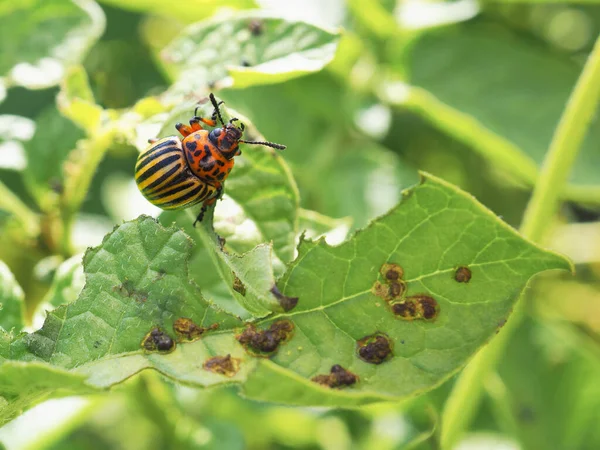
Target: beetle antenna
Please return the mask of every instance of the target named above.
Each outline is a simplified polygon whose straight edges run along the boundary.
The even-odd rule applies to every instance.
[[[219,102],[218,104],[213,93],[210,93],[209,96],[210,100],[214,107],[220,122],[221,122],[222,126],[225,127],[225,125],[219,109]]]
[[[262,145],[282,150],[286,149],[286,146],[284,145],[266,141],[252,141],[240,140],[238,141],[244,143],[249,144]]]

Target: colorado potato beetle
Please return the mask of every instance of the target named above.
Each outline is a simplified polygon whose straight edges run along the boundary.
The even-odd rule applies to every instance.
[[[212,93],[209,97],[214,109],[211,119],[197,116],[199,106],[195,110],[189,125],[178,123],[174,126],[183,137],[171,136],[160,139],[149,139],[151,146],[139,155],[135,168],[135,180],[140,191],[147,200],[164,210],[184,209],[203,202],[202,208],[193,224],[202,221],[205,211],[222,195],[223,183],[229,175],[234,165],[234,157],[241,154],[239,143],[262,145],[283,150],[286,146],[270,142],[241,140],[245,127],[241,122],[239,127],[233,124],[239,119],[233,118],[225,125],[219,107],[223,102],[218,103]],[[215,128],[210,131],[203,129],[199,122]],[[222,127],[217,128],[217,117]]]

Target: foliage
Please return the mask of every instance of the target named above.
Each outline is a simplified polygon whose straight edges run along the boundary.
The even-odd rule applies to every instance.
[[[420,10],[409,2],[340,0],[313,8],[310,2],[270,2],[242,0],[177,2],[106,0],[31,1],[0,6],[0,253],[0,444],[10,448],[454,448],[459,441],[506,439],[526,447],[587,449],[600,445],[600,436],[590,425],[598,421],[600,393],[593,382],[599,375],[596,235],[600,191],[595,170],[598,135],[594,116],[600,92],[600,47],[592,39],[600,28],[596,7],[521,4],[502,8],[491,4],[429,3]],[[246,125],[245,139],[285,143],[285,152],[262,146],[243,146],[220,199],[196,228],[192,224],[200,206],[184,211],[159,211],[144,200],[133,183],[133,165],[150,137],[175,135],[175,122],[186,123],[197,106],[201,116],[210,117],[209,91],[224,101],[224,120],[236,117]],[[564,236],[589,236],[583,247]],[[424,17],[441,17],[438,23],[418,23]]]

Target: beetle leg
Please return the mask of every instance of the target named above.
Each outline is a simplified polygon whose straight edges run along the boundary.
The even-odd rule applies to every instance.
[[[196,223],[202,222],[204,215],[207,210],[207,208],[206,201],[202,206],[202,207],[198,215],[193,223],[193,227],[197,226],[196,225]]]
[[[198,131],[203,129],[198,120],[195,119],[197,118],[193,118],[189,121],[190,125],[190,128],[194,131]]]
[[[178,123],[174,126],[183,137],[186,137],[195,131],[191,126],[185,125],[181,123]]]
[[[211,119],[207,119],[202,117],[196,116],[194,116],[190,121],[190,125],[193,122],[197,124],[197,126],[201,128],[198,122],[202,122],[207,125],[211,127],[217,126],[216,125],[216,121]]]
[[[204,201],[201,209],[193,224],[194,228],[197,223],[201,222],[209,206],[211,206],[222,196],[223,190],[223,185],[220,183],[215,183],[216,188],[215,195],[208,199]]]

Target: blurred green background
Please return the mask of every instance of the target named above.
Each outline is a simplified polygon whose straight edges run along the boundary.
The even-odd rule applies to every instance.
[[[257,8],[343,32],[335,59],[324,70],[276,84],[238,89],[213,87],[228,105],[246,114],[266,138],[289,146],[284,155],[298,184],[301,208],[321,213],[323,228],[331,231],[332,242],[397,204],[401,190],[418,181],[417,169],[430,172],[465,189],[511,225],[518,227],[535,177],[565,103],[600,30],[600,6],[536,2],[502,4],[484,1],[284,0],[221,2],[138,0],[108,0],[96,4],[87,0],[75,4],[95,11],[101,36],[62,50],[66,64],[83,63],[97,105],[122,112],[149,96],[159,96],[172,85],[168,71],[160,62],[160,51],[187,24],[232,11],[228,7]],[[291,408],[246,401],[232,387],[205,391],[175,385],[147,372],[103,396],[50,400],[0,429],[0,441],[8,448],[81,449],[369,449],[436,448],[440,411],[454,380],[421,397],[399,404],[374,405],[358,410],[338,410]],[[495,376],[485,386],[485,400],[459,449],[600,449],[600,222],[600,127],[594,122],[573,172],[559,218],[544,244],[568,255],[577,264],[577,276],[539,280],[530,288],[526,299],[530,316],[512,340]],[[45,159],[39,176],[52,185],[58,152],[70,151],[84,132],[52,114],[59,88],[52,79],[56,67],[40,65],[41,73],[15,74],[13,66],[26,42],[26,51],[34,55],[47,39],[60,39],[76,16],[67,11],[70,1],[55,1],[29,11],[32,1],[15,8],[11,0],[0,1],[0,77],[13,73],[0,106],[0,180],[30,208],[38,208],[22,168],[30,155]],[[10,215],[0,210],[0,259],[6,262],[23,288],[32,316],[47,291],[59,261],[98,242],[116,224],[145,212],[157,215],[136,192],[132,173],[138,150],[125,137],[114,139],[94,175],[73,228],[73,248],[65,250],[44,239],[33,240],[14,230]],[[45,27],[46,19],[61,17],[57,29]]]

